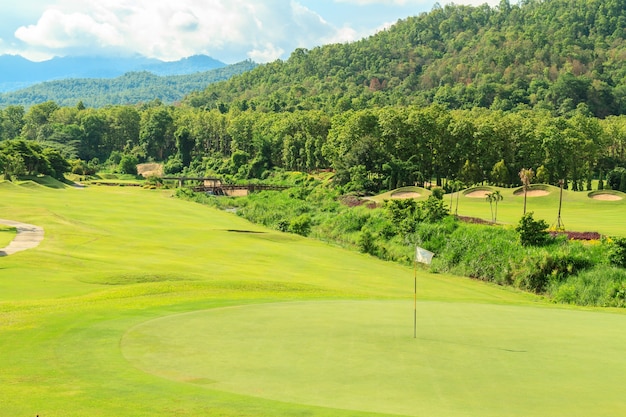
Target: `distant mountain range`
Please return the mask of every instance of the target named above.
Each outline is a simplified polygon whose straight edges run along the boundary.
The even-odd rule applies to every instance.
[[[162,61],[139,56],[124,58],[96,57],[58,57],[47,61],[37,62],[30,61],[20,56],[10,55],[1,55],[0,60],[0,92],[15,91],[41,82],[72,78],[114,78],[129,72],[147,71],[153,74],[161,76],[182,75],[208,71],[226,67],[226,64],[205,55],[198,55],[171,62]]]
[[[172,63],[152,64],[142,71],[127,72],[114,78],[66,78],[58,80],[41,82],[15,91],[0,93],[0,109],[12,105],[18,105],[27,107],[52,100],[61,106],[74,106],[79,102],[88,107],[103,107],[109,105],[131,105],[150,102],[156,99],[168,104],[179,101],[192,92],[202,91],[210,84],[221,81],[254,69],[257,64],[249,60],[235,64],[200,72],[194,71],[199,68],[200,58],[192,58]],[[187,74],[173,75],[157,75],[149,70],[160,73],[192,72]]]

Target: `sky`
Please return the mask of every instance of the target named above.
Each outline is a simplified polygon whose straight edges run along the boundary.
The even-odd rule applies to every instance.
[[[2,1],[0,5],[0,54],[20,55],[36,62],[59,56],[104,56],[139,55],[171,61],[198,54],[204,54],[229,64],[248,59],[261,63],[287,58],[295,48],[312,48],[330,43],[354,41],[371,35],[402,19],[432,10],[436,0],[23,0],[15,2]],[[455,0],[457,4],[481,5],[485,3],[495,6],[500,0]]]

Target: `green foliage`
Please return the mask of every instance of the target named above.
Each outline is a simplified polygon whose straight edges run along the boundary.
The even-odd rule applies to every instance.
[[[528,212],[520,220],[515,230],[519,235],[519,241],[524,246],[541,246],[547,244],[550,240],[550,236],[548,230],[548,224],[543,220],[535,220],[533,217],[533,212]]]
[[[622,180],[626,172],[626,168],[620,167],[616,167],[607,174],[607,185],[613,190],[621,190],[622,186]]]
[[[626,238],[618,237],[614,237],[610,239],[609,248],[609,260],[611,264],[622,268],[626,268]]]
[[[135,156],[126,154],[121,157],[118,167],[118,171],[123,174],[137,175],[137,168],[138,160]]]
[[[288,230],[293,233],[304,236],[308,236],[311,230],[312,222],[311,216],[307,214],[303,214],[294,218],[290,221]]]
[[[185,75],[158,76],[148,72],[131,72],[112,79],[67,79],[46,82],[13,92],[0,94],[0,106],[17,105],[27,106],[44,101],[50,100],[64,106],[74,106],[80,101],[85,107],[102,107],[121,104],[125,105],[145,103],[158,98],[166,103],[172,103],[180,101],[187,95],[203,89],[209,84],[226,80],[231,77],[253,69],[257,65],[249,60],[222,68]]]
[[[608,307],[626,307],[626,271],[622,268],[618,268],[605,265],[599,265],[599,266],[570,277],[566,280],[552,285],[550,289],[550,293],[556,302],[589,306]]]

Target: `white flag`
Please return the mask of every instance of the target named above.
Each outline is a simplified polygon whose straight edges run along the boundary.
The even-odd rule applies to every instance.
[[[430,264],[434,255],[435,254],[431,252],[418,246],[416,246],[416,250],[415,261],[420,263],[429,264]]]

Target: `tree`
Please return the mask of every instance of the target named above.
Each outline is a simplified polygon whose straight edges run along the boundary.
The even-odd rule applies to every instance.
[[[498,186],[505,186],[510,184],[510,177],[508,169],[506,166],[504,158],[495,164],[491,172],[491,179],[494,184]]]
[[[191,135],[189,129],[185,127],[180,127],[174,134],[176,142],[176,147],[178,152],[177,155],[182,162],[183,167],[188,167],[191,161],[191,154],[195,146],[195,141]]]
[[[486,195],[486,200],[489,202],[491,211],[492,218],[492,222],[495,223],[497,222],[497,210],[499,201],[502,201],[504,198],[499,190],[496,190]],[[495,203],[495,215],[494,212],[493,207],[493,203]]]
[[[530,184],[531,184],[534,177],[534,172],[531,167],[530,169],[522,168],[523,169],[519,172],[519,176],[522,182],[524,194],[524,199],[523,212],[524,216],[526,214],[527,192]]]
[[[118,168],[119,172],[125,174],[137,175],[137,166],[138,162],[137,157],[133,155],[124,154],[121,159]]]

